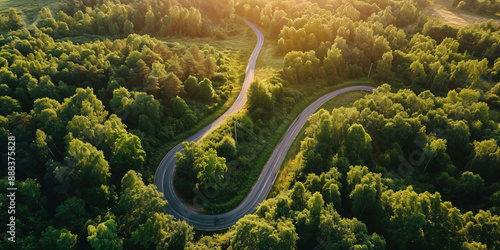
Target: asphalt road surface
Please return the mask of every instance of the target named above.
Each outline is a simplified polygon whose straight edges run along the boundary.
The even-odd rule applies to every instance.
[[[296,119],[289,128],[286,133],[273,152],[272,155],[266,164],[259,178],[243,202],[239,204],[236,208],[226,213],[215,215],[209,215],[198,212],[193,208],[188,206],[182,202],[174,191],[173,182],[176,158],[175,157],[176,152],[181,152],[182,148],[181,144],[179,144],[169,151],[158,167],[155,176],[155,184],[164,195],[168,203],[165,208],[165,212],[185,221],[199,229],[204,230],[217,230],[227,228],[233,225],[241,218],[245,215],[253,213],[258,205],[266,198],[272,187],[276,178],[281,165],[293,141],[310,116],[320,107],[329,100],[337,96],[348,92],[361,90],[372,91],[374,88],[370,86],[353,86],[334,91],[326,95],[321,97],[305,109]],[[250,58],[246,71],[246,77],[241,92],[232,106],[220,117],[215,121],[187,139],[185,141],[198,141],[206,134],[221,123],[226,117],[241,109],[247,100],[247,92],[249,85],[253,80],[256,61],[262,47],[264,39],[263,34],[251,23],[245,20],[249,26],[253,29],[256,34],[258,39],[257,44]]]

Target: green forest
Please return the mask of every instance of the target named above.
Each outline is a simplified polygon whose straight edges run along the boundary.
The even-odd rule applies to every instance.
[[[0,223],[2,227],[1,249],[500,249],[500,1],[366,0],[106,0],[0,1],[0,153],[2,160],[0,187]],[[256,36],[243,19],[250,21],[262,31],[266,39],[255,69],[255,79],[249,86],[245,107],[197,142],[182,142],[183,153],[177,153],[173,189],[183,201],[204,214],[222,214],[238,207],[256,183],[268,158],[291,124],[307,106],[327,92],[361,84],[376,87],[373,93],[341,95],[312,115],[291,146],[268,197],[252,212],[230,227],[216,231],[204,231],[164,211],[167,201],[154,183],[155,173],[166,152],[222,115],[239,96]],[[490,20],[458,26],[429,14],[438,5],[459,16],[478,16]],[[13,222],[16,234],[8,233]],[[14,202],[11,188],[16,186]]]

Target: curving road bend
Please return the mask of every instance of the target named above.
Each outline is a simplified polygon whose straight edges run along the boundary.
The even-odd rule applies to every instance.
[[[226,213],[215,215],[209,215],[200,213],[185,205],[177,196],[174,190],[173,183],[173,179],[175,167],[175,153],[182,150],[181,144],[176,145],[173,149],[169,151],[160,164],[155,175],[155,184],[161,192],[163,192],[168,203],[165,209],[166,212],[173,215],[178,219],[182,219],[201,230],[218,230],[227,228],[233,225],[243,216],[254,212],[259,204],[266,198],[272,187],[275,181],[282,163],[291,145],[301,129],[305,124],[310,116],[325,103],[336,96],[353,91],[373,91],[374,87],[368,86],[353,86],[337,90],[329,93],[321,97],[309,106],[296,118],[274,150],[270,158],[264,167],[260,176],[243,202],[239,204],[236,208]],[[197,141],[223,121],[225,117],[241,109],[246,101],[246,93],[250,83],[253,79],[256,59],[262,47],[264,38],[261,32],[252,24],[245,20],[257,35],[258,39],[257,44],[251,56],[247,67],[245,80],[241,92],[232,107],[214,122],[201,130],[185,141]]]
[[[193,211],[182,202],[174,191],[173,180],[176,159],[175,154],[182,151],[182,143],[179,143],[166,154],[156,170],[154,182],[159,191],[163,193],[168,203],[164,210],[168,213],[180,219],[184,219],[189,223],[201,229],[217,229],[227,227],[233,224],[219,228],[214,221],[214,216],[205,215]],[[231,107],[221,116],[213,122],[202,129],[184,141],[192,142],[200,140],[204,135],[208,133],[216,127],[228,116],[240,110],[246,102],[247,98],[247,91],[254,78],[254,72],[257,58],[262,48],[264,41],[264,37],[262,33],[258,28],[248,21],[243,19],[253,30],[257,36],[257,43],[250,57],[246,70],[245,79],[240,93]]]

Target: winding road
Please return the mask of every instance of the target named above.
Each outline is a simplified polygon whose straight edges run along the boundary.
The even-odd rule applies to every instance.
[[[173,185],[173,179],[176,159],[174,155],[182,150],[181,143],[177,145],[167,153],[159,165],[155,175],[154,181],[160,192],[164,193],[166,199],[168,203],[165,208],[166,213],[173,214],[176,218],[185,220],[190,224],[201,230],[218,230],[230,227],[245,215],[253,213],[258,205],[266,198],[271,189],[278,174],[281,165],[293,141],[310,116],[325,103],[329,100],[339,95],[353,91],[372,91],[375,87],[367,86],[353,86],[337,90],[321,97],[309,106],[296,118],[274,150],[270,158],[266,164],[259,178],[243,202],[239,204],[236,208],[226,213],[215,215],[209,215],[201,213],[183,203],[175,193]],[[247,90],[254,77],[254,71],[257,57],[262,47],[264,40],[263,33],[251,23],[246,20],[244,21],[253,29],[257,36],[257,44],[251,56],[247,67],[245,80],[241,91],[235,102],[224,114],[215,121],[187,139],[185,141],[197,141],[217,126],[228,116],[241,109],[245,103],[247,98]]]

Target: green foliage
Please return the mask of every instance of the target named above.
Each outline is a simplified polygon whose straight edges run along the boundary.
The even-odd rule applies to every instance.
[[[184,88],[187,93],[188,96],[192,98],[198,98],[200,89],[200,87],[198,83],[198,79],[195,77],[190,75],[184,82]]]
[[[352,211],[355,216],[363,221],[369,225],[373,225],[374,223],[379,222],[380,217],[381,213],[381,205],[379,201],[383,191],[382,179],[380,174],[374,174],[370,173],[365,175],[361,178],[359,183],[355,184],[354,188],[350,194],[350,198],[352,203]],[[349,183],[349,172],[348,174],[348,185]],[[354,169],[350,170],[354,172]],[[351,185],[354,183],[350,183]]]
[[[127,20],[124,22],[124,26],[123,30],[125,35],[129,35],[133,33],[134,33],[134,25],[131,21]]]
[[[10,223],[10,216],[15,216],[16,241],[15,245],[6,238],[0,242],[0,247],[7,249],[14,249],[18,246],[25,248],[40,248],[39,242],[40,236],[50,222],[48,213],[46,209],[47,205],[47,198],[42,192],[41,184],[36,180],[28,178],[25,180],[16,182],[14,186],[18,189],[14,191],[8,191],[7,189],[12,187],[8,182],[7,175],[0,179],[0,186],[3,190],[0,200],[0,208],[5,210],[5,216],[1,219],[1,223],[6,224]],[[15,193],[16,203],[14,209],[11,202],[11,198],[6,195],[12,195],[13,192]],[[24,239],[18,238],[18,233],[22,233],[27,236],[22,238]],[[25,216],[25,220],[19,220],[19,216]],[[9,210],[16,210],[14,215],[13,211],[9,213]],[[18,153],[20,149],[15,152]]]
[[[88,235],[87,239],[92,247],[99,250],[110,249],[122,249],[122,241],[119,237],[117,233],[117,225],[114,220],[110,219],[105,222],[101,223],[97,226],[91,225],[88,226]]]
[[[71,1],[62,4],[57,14],[48,8],[41,8],[39,18],[32,18],[14,9],[6,9],[0,17],[0,107],[0,137],[16,136],[16,156],[18,168],[18,201],[16,211],[26,219],[15,221],[20,236],[17,247],[25,249],[120,248],[281,249],[315,246],[346,249],[420,248],[424,249],[499,248],[498,189],[498,127],[499,87],[488,88],[498,80],[499,25],[493,21],[457,28],[426,21],[420,11],[429,1],[357,1],[346,3],[331,1],[190,1]],[[256,214],[245,217],[226,233],[195,238],[192,226],[163,213],[165,202],[154,186],[148,184],[152,176],[137,174],[150,172],[157,146],[192,127],[226,100],[234,80],[230,58],[212,47],[166,43],[150,37],[200,37],[216,35],[221,38],[241,34],[235,31],[234,13],[246,17],[266,30],[284,57],[282,73],[274,79],[252,83],[249,92],[249,116],[245,115],[237,124],[238,146],[232,138],[232,124],[204,145],[183,144],[184,154],[179,156],[175,188],[187,192],[211,183],[224,184],[229,194],[244,197],[239,191],[244,180],[237,170],[253,173],[252,165],[264,147],[260,145],[283,121],[279,113],[288,113],[309,92],[299,93],[297,85],[313,89],[368,75],[378,80],[413,89],[391,93],[389,85],[384,85],[373,94],[355,103],[352,108],[320,112],[311,119],[300,153],[298,179],[293,188],[265,201]],[[453,5],[483,13],[494,12],[498,4],[490,1],[455,1]],[[32,29],[24,24],[21,16],[27,20],[37,20]],[[5,208],[7,195],[2,195],[0,207]],[[408,175],[400,170],[409,166],[414,170]],[[0,185],[5,191],[8,181],[3,177]],[[0,248],[9,248],[4,239]],[[216,201],[230,200],[222,195]]]
[[[342,218],[333,208],[330,204],[324,210],[321,216],[321,221],[319,227],[318,240],[321,245],[326,248],[332,248],[347,249],[355,247],[361,248],[386,249],[386,242],[384,238],[374,233],[371,237],[367,235],[367,230],[366,226],[355,218],[351,219]]]
[[[458,185],[457,190],[462,196],[463,194],[462,202],[468,204],[473,204],[478,203],[478,201],[482,197],[485,190],[484,181],[478,174],[475,175],[471,172],[467,171],[461,174],[463,175],[458,179]]]
[[[118,88],[113,91],[113,97],[110,102],[112,110],[128,124],[133,128],[137,128],[149,134],[154,134],[156,131],[156,127],[159,123],[161,114],[161,105],[153,96],[143,92],[130,92],[124,88]],[[141,116],[147,118],[141,123]]]
[[[105,109],[101,101],[93,94],[93,91],[90,87],[85,89],[77,89],[75,94],[70,98],[65,100],[62,104],[60,108],[61,118],[66,122],[71,120],[74,116],[79,115],[88,117],[91,121],[100,122],[104,120],[108,113]]]
[[[159,92],[159,97],[166,101],[170,100],[178,95],[182,90],[182,83],[179,79],[174,73],[170,72],[167,74],[165,74],[158,79],[158,83],[160,87]],[[151,74],[154,72],[150,73]]]
[[[306,191],[304,185],[300,182],[296,182],[292,191],[291,198],[292,200],[291,207],[293,210],[300,211],[306,207],[307,201]]]
[[[287,197],[279,196],[276,204],[275,217],[275,218],[279,219],[280,218],[285,218],[289,216],[290,214],[291,209],[290,205],[290,201]]]
[[[75,197],[69,198],[56,208],[56,212],[54,218],[59,226],[68,226],[69,230],[75,232],[80,232],[84,230],[83,225],[85,224],[86,220],[89,216],[85,208],[85,201],[79,198]]]
[[[371,1],[367,3],[355,2],[351,4],[321,4],[311,7],[314,3],[308,2],[293,6],[272,1],[242,5],[236,11],[247,18],[251,18],[250,12],[256,12],[257,21],[269,29],[271,36],[277,37],[277,50],[285,55],[282,77],[287,84],[308,84],[313,81],[336,84],[349,78],[372,76],[376,79],[397,84],[404,84],[426,88],[432,87],[434,92],[445,92],[450,88],[473,85],[475,87],[482,78],[487,75],[488,62],[480,60],[485,57],[490,63],[496,59],[499,38],[498,34],[499,28],[498,24],[492,21],[460,28],[456,28],[433,21],[428,21],[422,30],[418,24],[426,21],[418,8],[428,6],[429,1],[389,1],[383,2]],[[464,71],[465,78],[450,75],[457,69],[469,65]],[[468,55],[472,51],[479,60]],[[416,24],[419,28],[408,28]],[[448,47],[448,43],[458,45]],[[446,49],[449,53],[441,53]],[[452,86],[446,85],[451,81]],[[430,37],[423,37],[421,33]]]
[[[481,242],[490,247],[490,246],[495,248],[499,246],[500,242],[497,240],[499,235],[500,235],[500,231],[497,226],[500,220],[500,217],[497,215],[493,215],[488,211],[481,210],[474,216],[470,211],[464,214],[465,225],[464,229],[466,237],[469,241]]]
[[[222,157],[217,157],[217,151],[210,148],[204,154],[201,158],[195,160],[194,168],[198,170],[197,178],[198,182],[197,184],[198,190],[209,186],[210,185],[216,185],[221,182],[224,178],[224,174],[227,172],[226,159]]]
[[[102,151],[98,151],[95,147],[88,143],[84,143],[78,139],[74,139],[69,142],[68,154],[65,160],[67,166],[56,169],[56,176],[61,176],[67,173],[78,187],[95,186],[105,185],[110,175],[109,170],[109,166],[103,155]]]
[[[248,215],[239,220],[235,226],[235,235],[231,242],[231,247],[234,249],[291,249],[295,248],[296,241],[298,237],[293,224],[289,221],[283,221],[275,223],[270,223],[263,219],[255,215]]]
[[[496,207],[488,204],[487,197],[496,204],[495,193],[487,189],[497,190],[496,182],[498,178],[493,172],[496,147],[496,138],[499,132],[486,111],[490,109],[480,101],[479,92],[467,89],[459,91],[450,91],[446,97],[437,97],[426,91],[417,95],[407,89],[391,94],[389,85],[381,85],[374,93],[354,103],[353,108],[340,108],[331,112],[321,111],[312,116],[298,155],[305,165],[300,174],[305,180],[305,187],[299,182],[288,193],[292,199],[291,208],[298,212],[289,216],[295,218],[299,237],[298,246],[307,246],[314,238],[314,215],[322,210],[319,228],[321,245],[339,248],[348,248],[355,245],[365,245],[369,248],[407,248],[447,248],[452,249],[469,246],[463,241],[494,246],[495,230],[490,230],[482,240],[468,233],[474,222],[467,226],[467,221],[473,217],[472,211],[465,214],[459,212],[490,206],[491,211],[496,211]],[[325,204],[314,209],[313,201],[320,205],[319,199],[311,197],[309,206],[297,206],[306,188],[312,192],[318,191],[318,185]],[[347,227],[341,216],[353,216],[364,223],[353,226],[364,233],[350,236],[349,232],[338,228]],[[333,168],[308,174],[314,168],[307,168],[308,164],[316,167],[319,163],[313,159],[332,158]],[[324,217],[330,211],[324,207],[336,208],[337,219]],[[352,166],[356,161],[365,162],[367,166]],[[371,236],[366,235],[367,228],[377,233]],[[475,129],[488,127],[487,134]],[[479,142],[473,138],[491,138]],[[321,143],[334,141],[327,151],[328,144]],[[452,207],[451,202],[442,200],[450,200],[459,207]],[[482,217],[492,216],[480,211]],[[341,173],[346,174],[344,179]]]
[[[217,154],[229,161],[234,160],[237,156],[237,150],[235,141],[232,137],[226,136],[225,136],[216,148]]]
[[[333,183],[329,184],[329,186],[327,185],[328,183],[323,187],[323,193],[325,193],[326,194],[325,199],[327,202],[331,202],[332,203],[334,208],[338,210],[340,210],[341,206],[341,195],[340,190],[337,184]]]
[[[214,90],[213,89],[212,83],[209,79],[205,78],[199,84],[199,93],[200,97],[204,102],[208,102],[211,101],[215,94]]]
[[[190,226],[184,221],[181,221],[176,223],[176,231],[172,234],[171,239],[168,245],[169,250],[170,249],[180,249],[184,248],[187,244],[188,243],[193,241],[193,234],[194,236],[193,228]]]
[[[364,162],[368,163],[371,160],[369,156],[372,150],[371,141],[372,141],[370,135],[366,134],[366,133],[362,125],[354,124],[348,129],[345,140],[346,155],[350,163],[355,164],[363,164]]]
[[[174,116],[178,118],[180,118],[182,117],[190,110],[189,107],[183,99],[179,97],[177,97],[171,100],[171,104],[173,111]]]
[[[477,13],[494,15],[500,11],[500,5],[498,2],[494,1],[479,1],[475,0],[467,1],[454,0],[451,5],[451,7],[453,7],[459,10],[469,10],[477,12]]]
[[[176,165],[176,171],[175,178],[179,181],[174,181],[174,185],[176,189],[182,192],[181,194],[186,195],[194,188],[197,181],[197,173],[194,167],[195,163],[201,156],[201,148],[195,143],[191,143],[185,142],[181,144],[183,149],[184,154],[177,153],[175,157],[177,158]]]
[[[251,111],[255,111],[260,108],[260,109],[267,110],[272,109],[273,105],[274,105],[272,97],[266,85],[259,81],[257,80],[253,82],[250,85],[248,92],[248,102],[249,108]]]
[[[440,193],[432,194],[427,192],[420,194],[415,193],[410,186],[405,190],[396,192],[390,191],[384,193],[381,200],[389,206],[384,208],[394,211],[389,214],[395,215],[389,219],[389,226],[387,230],[392,237],[388,238],[389,246],[398,247],[413,245],[427,246],[431,247],[445,244],[449,248],[457,247],[461,244],[458,237],[460,230],[465,224],[459,210],[451,206],[449,202],[442,203]]]
[[[107,31],[113,35],[123,34],[127,35],[135,32],[152,35],[167,36],[173,35],[198,36],[203,36],[210,34],[210,30],[202,30],[208,21],[201,16],[200,10],[191,6],[188,8],[181,5],[176,1],[166,2],[155,1],[146,3],[138,1],[119,1],[111,3],[101,1],[83,4],[82,2],[74,1],[68,1],[64,6],[65,12],[73,14],[74,22],[70,22],[78,31],[87,33],[104,35]],[[214,5],[206,6],[197,2],[196,6],[207,9],[213,12]],[[68,19],[57,18],[61,20],[68,24]],[[132,14],[129,9],[137,10]],[[221,8],[228,8],[227,5]],[[73,32],[69,34],[77,34]]]
[[[27,85],[27,89],[29,94],[32,99],[37,99],[45,97],[48,97],[53,99],[57,99],[57,92],[55,92],[56,88],[56,87],[52,81],[51,82],[50,76],[42,76],[38,82],[36,79],[31,79]]]
[[[176,249],[183,248],[187,242],[193,241],[193,228],[183,221],[174,222],[173,216],[160,213],[156,213],[144,223],[138,227],[136,231],[132,232],[132,235],[131,239],[135,246],[139,246],[143,248],[149,248],[154,247],[159,248]]]
[[[24,26],[24,22],[23,22],[21,17],[16,9],[12,8],[9,8],[7,17],[6,18],[6,22],[1,24],[0,25],[0,29],[3,30],[16,30],[21,28]],[[1,16],[2,18],[4,17],[2,16]]]
[[[65,229],[60,230],[56,229],[51,226],[49,226],[42,234],[40,241],[42,248],[47,249],[55,249],[59,250],[68,249],[74,249],[77,242],[77,235],[72,234],[71,232]]]
[[[148,219],[152,217],[155,213],[162,213],[166,202],[163,198],[163,194],[159,192],[154,184],[145,185],[140,174],[132,170],[131,170],[122,178],[121,185],[122,190],[118,202],[114,208],[114,211],[117,216],[119,224],[118,223],[119,232],[124,232],[125,234],[129,234],[135,231],[142,224],[146,223]]]
[[[319,177],[315,174],[309,174],[305,183],[305,187],[310,191],[312,192],[316,192],[321,190],[321,181]]]
[[[51,12],[49,8],[43,7],[40,11],[40,18],[37,23],[37,27],[41,29],[43,31],[48,33],[52,33],[57,27],[57,23],[55,19],[53,17]]]
[[[9,96],[0,96],[0,104],[1,108],[0,111],[0,115],[5,116],[12,114],[14,112],[19,112],[21,111],[21,107],[18,101]]]
[[[484,178],[489,179],[487,180],[495,179],[499,177],[498,169],[497,169],[500,164],[500,147],[498,147],[497,142],[494,138],[489,140],[481,141],[482,142],[474,141],[474,148],[475,156],[472,161],[472,168],[473,172],[478,173]]]
[[[141,145],[141,141],[138,136],[126,133],[121,135],[115,142],[114,147],[113,156],[110,160],[110,165],[113,172],[119,175],[124,173],[129,170],[136,170],[136,171],[141,169],[146,159],[146,154]]]
[[[324,204],[324,201],[322,196],[319,192],[315,192],[312,196],[308,201],[308,207],[310,215],[310,222],[313,227],[316,228],[319,226],[320,218]]]
[[[468,242],[464,242],[461,249],[478,249],[476,250],[483,249],[488,249],[486,245],[481,243],[475,242],[474,241],[470,243]]]

